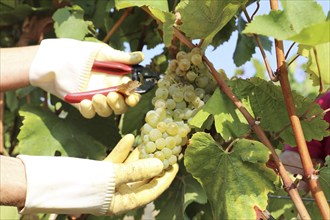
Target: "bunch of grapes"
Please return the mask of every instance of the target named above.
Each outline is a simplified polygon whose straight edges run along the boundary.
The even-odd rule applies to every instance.
[[[200,48],[194,48],[191,52],[187,53],[183,51],[178,52],[175,59],[170,61],[166,73],[164,77],[158,81],[155,96],[152,101],[154,108],[147,113],[145,119],[145,123],[141,129],[142,142],[139,147],[141,158],[146,158],[155,157],[160,159],[163,163],[165,169],[176,163],[182,150],[182,146],[186,145],[191,129],[188,124],[189,121],[205,103],[215,89],[215,83],[208,72],[202,61],[202,52]]]

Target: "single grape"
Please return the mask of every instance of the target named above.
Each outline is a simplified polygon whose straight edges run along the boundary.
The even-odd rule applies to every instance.
[[[191,59],[191,64],[192,62],[195,66],[199,66],[202,62],[202,56],[199,54],[194,54],[192,55],[190,61]]]
[[[156,146],[154,142],[150,141],[145,145],[145,149],[146,153],[151,154],[149,153],[153,153],[156,149]]]
[[[152,129],[149,134],[149,137],[151,141],[155,141],[160,138],[162,137],[162,132],[161,132],[156,128],[154,129]]]
[[[170,158],[168,158],[169,165],[172,165],[176,163],[177,161],[177,157],[175,155],[171,155]]]

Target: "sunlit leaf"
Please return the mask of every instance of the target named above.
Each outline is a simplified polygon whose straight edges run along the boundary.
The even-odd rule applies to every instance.
[[[247,1],[245,0],[234,0],[228,1],[208,0],[204,1],[186,0],[182,0],[178,5],[176,9],[181,15],[181,19],[182,23],[179,27],[187,36],[193,39],[204,39],[202,47],[204,48],[211,43],[213,38],[232,18],[236,13],[239,8]]]
[[[115,5],[117,9],[121,9],[129,7],[137,6],[140,7],[144,6],[148,6],[152,8],[162,10],[160,11],[168,12],[168,4],[167,0],[156,0],[158,1],[150,0],[115,0]]]
[[[250,128],[246,121],[238,111],[230,99],[218,89],[212,94],[212,96],[205,105],[191,120],[189,124],[195,127],[202,128],[206,120],[211,116],[214,118],[214,121],[217,132],[226,140],[232,139],[240,136],[248,132]]]
[[[288,114],[285,106],[285,102],[280,87],[275,85],[271,82],[266,81],[256,77],[245,80],[241,79],[232,80],[230,83],[234,93],[240,99],[244,98],[248,100],[255,117],[260,121],[260,125],[264,130],[275,134],[275,136],[279,135],[283,142],[294,146],[296,145]],[[303,97],[295,92],[292,92],[297,114],[301,119],[301,124],[304,131],[304,136],[307,141],[316,140],[320,140],[329,135],[328,127],[328,123],[323,120],[323,111],[319,105],[315,103],[311,104],[312,100]],[[313,118],[313,120],[309,119]]]
[[[55,32],[57,37],[60,38],[70,38],[78,40],[83,40],[88,33],[89,33],[89,29],[88,28],[90,24],[89,22],[83,20],[84,13],[83,10],[77,6],[73,7],[75,8],[71,8],[67,7],[59,9],[54,13],[52,18],[55,21],[54,26]]]
[[[238,20],[238,32],[239,30],[236,46],[233,57],[235,65],[237,66],[241,66],[252,58],[252,56],[256,51],[257,44],[255,38],[251,36],[247,36],[247,35],[241,33],[246,25],[246,22],[241,16]],[[267,37],[263,36],[259,36],[259,39],[264,49],[270,52],[272,47],[272,43]]]
[[[324,35],[324,30],[319,29],[325,27],[325,23],[326,17],[321,6],[313,0],[304,0],[303,5],[301,1],[288,1],[282,0],[281,2],[284,10],[272,11],[267,15],[256,16],[252,22],[253,23],[248,24],[246,28],[242,33],[249,34],[253,33],[273,37],[280,40],[292,40],[306,44],[313,45],[323,43],[328,41]],[[309,35],[311,33],[314,35],[312,40]],[[329,29],[325,31],[329,34]]]
[[[299,45],[299,48],[298,53],[308,58],[308,60],[306,70],[313,82],[313,85],[316,86],[320,85],[320,83],[325,87],[324,90],[326,90],[330,85],[330,62],[329,64],[330,56],[330,42],[327,43],[318,45],[314,47],[303,45]],[[316,60],[315,52],[316,52],[317,58]]]
[[[24,118],[22,127],[18,136],[19,144],[17,149],[20,154],[35,155],[43,155],[52,156],[59,153],[63,156],[81,157],[95,159],[103,159],[105,155],[106,149],[100,142],[92,137],[73,121],[62,119],[51,112],[41,107],[26,107],[20,110],[20,115]]]
[[[244,139],[238,141],[234,144],[231,152],[224,151],[213,139],[209,134],[200,132],[194,134],[188,147],[185,152],[184,162],[187,169],[201,184],[206,192],[209,201],[210,201],[213,213],[213,219],[256,219],[254,208],[256,206],[263,210],[266,208],[268,199],[267,194],[274,190],[274,183],[276,176],[272,170],[266,167],[266,163],[269,158],[269,151],[264,145],[256,141]]]

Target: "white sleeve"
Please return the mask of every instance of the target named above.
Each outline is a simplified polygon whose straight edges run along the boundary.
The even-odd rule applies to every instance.
[[[75,214],[82,214],[105,215],[111,203],[115,188],[115,166],[110,162],[64,157],[31,156],[19,155],[18,158],[22,160],[25,166],[27,183],[27,192],[25,205],[19,214],[42,213]]]
[[[47,39],[42,41],[35,57],[30,67],[29,78],[31,85],[39,87],[48,92],[62,99],[68,93],[86,91],[91,74],[91,69],[97,53],[107,44],[102,43],[81,41],[70,39]]]

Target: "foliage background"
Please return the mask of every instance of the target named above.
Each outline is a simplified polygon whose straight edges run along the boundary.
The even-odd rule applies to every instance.
[[[183,219],[238,218],[246,218],[254,215],[253,210],[241,211],[255,203],[270,210],[275,218],[290,219],[298,215],[290,199],[275,199],[268,195],[286,195],[278,186],[277,178],[265,167],[269,153],[262,144],[256,140],[247,123],[226,96],[217,90],[210,101],[190,123],[201,131],[213,131],[213,138],[206,133],[200,132],[193,135],[189,149],[185,155],[185,161],[180,162],[180,172],[170,188],[155,203],[156,209],[160,211],[156,219]],[[114,48],[124,50],[142,50],[154,48],[165,43],[166,47],[160,48],[147,65],[159,72],[165,72],[167,61],[175,56],[176,51],[188,49],[177,40],[173,41],[171,29],[174,19],[172,12],[179,1],[132,1],[94,0],[0,0],[0,47],[22,46],[38,44],[42,38],[65,37],[81,40],[102,40],[125,12],[127,6],[139,6],[132,9],[119,27],[107,42]],[[288,6],[280,23],[272,24],[268,17],[255,17],[262,22],[269,22],[267,26],[256,23],[246,28],[247,23],[239,6],[240,6],[246,1],[211,1],[211,8],[203,1],[181,1],[176,10],[181,12],[183,24],[180,29],[198,43],[200,39],[204,39],[201,45],[204,49],[208,48],[221,49],[234,33],[239,34],[234,49],[214,57],[213,62],[228,71],[225,67],[222,57],[232,60],[237,67],[235,71],[227,72],[227,82],[253,115],[260,119],[260,124],[280,152],[285,143],[295,144],[280,89],[276,83],[268,82],[263,61],[252,57],[258,50],[252,37],[246,33],[258,33],[265,50],[273,51],[272,37],[290,40],[301,41],[299,33],[291,33],[289,29],[277,32],[274,28],[292,24],[307,27],[316,22],[329,18],[314,1],[307,1],[299,7],[313,18],[308,21],[305,15],[300,23],[289,16],[296,9]],[[72,107],[37,88],[29,87],[5,93],[3,118],[4,146],[1,153],[13,156],[20,154],[68,156],[102,160],[124,133],[139,134],[139,130],[144,122],[144,113],[153,108],[151,104],[153,92],[146,94],[139,105],[120,117],[85,119]],[[289,68],[290,79],[299,115],[303,116],[302,123],[307,140],[318,139],[328,135],[326,123],[321,119],[322,110],[314,104],[310,109],[310,103],[318,94],[317,82],[319,78],[315,72],[315,60],[311,57],[308,45],[299,47],[300,53],[310,59],[292,63]],[[11,209],[1,207],[1,219],[11,219],[18,218],[16,212]],[[161,25],[140,7],[145,4],[150,5],[154,16],[163,21]],[[227,155],[224,150],[237,138],[242,139],[233,145],[237,150],[231,155]],[[315,203],[306,201],[306,205],[315,218],[319,218]],[[329,78],[329,63],[325,55],[323,65],[325,69],[323,79]],[[233,192],[233,197],[242,194],[248,196],[235,203],[225,190]],[[326,174],[330,171],[325,166],[322,172],[325,189],[330,187]],[[312,75],[312,80],[293,76],[303,70]],[[127,214],[139,219],[143,213],[143,208]],[[112,219],[117,217],[105,217],[83,216],[84,219]],[[34,217],[41,219],[49,219],[49,215],[40,214]],[[246,4],[252,8],[256,7],[256,1],[250,1]],[[217,169],[217,174],[210,180],[208,174]],[[275,63],[275,54],[268,54],[270,59]],[[291,54],[293,58],[298,51],[296,46]],[[319,115],[314,121],[307,120],[314,115]],[[324,81],[324,91],[328,88],[329,82]],[[64,219],[68,216],[58,215],[56,219]],[[226,3],[235,3],[239,5],[229,7]],[[61,112],[67,112],[65,119],[61,117]],[[207,161],[211,154],[216,159]],[[234,178],[239,170],[240,178]],[[237,161],[232,164],[223,161]],[[247,157],[252,151],[255,155]],[[241,138],[247,136],[250,140]]]

